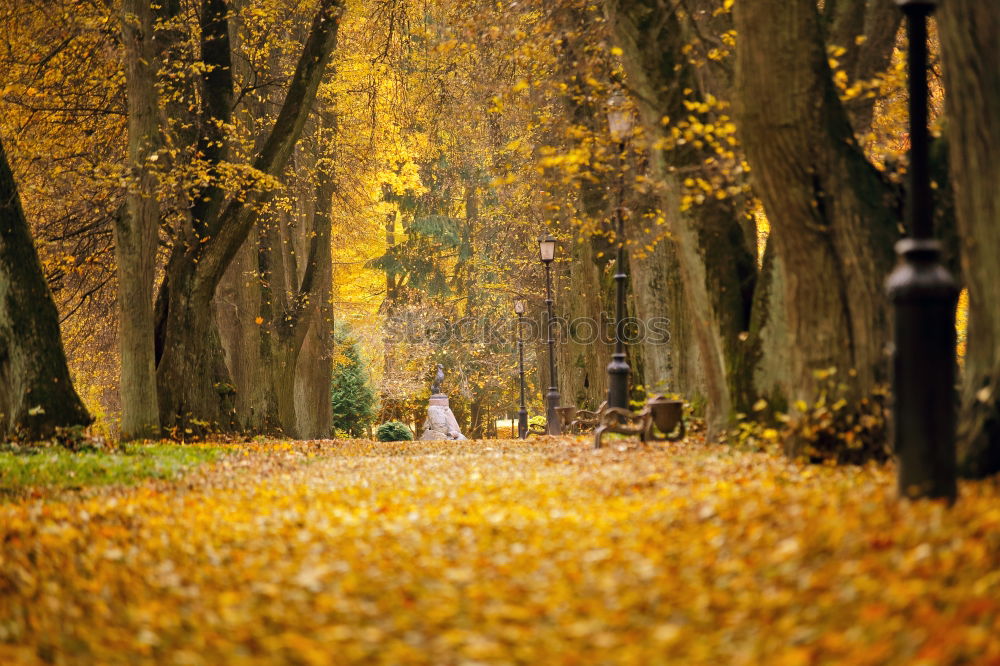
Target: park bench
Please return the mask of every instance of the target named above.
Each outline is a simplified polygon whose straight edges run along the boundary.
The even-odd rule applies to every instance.
[[[601,411],[605,408],[606,403],[602,403],[597,411],[592,411],[580,409],[573,406],[556,407],[556,411],[559,416],[563,434],[577,434],[590,432],[598,425]]]
[[[638,435],[644,443],[656,441],[677,441],[683,438],[686,432],[683,417],[683,401],[671,400],[659,395],[654,395],[648,399],[643,409],[638,412],[616,407],[608,407],[604,404],[599,414],[599,424],[594,428],[595,440],[595,448],[601,448],[602,437],[605,432],[611,432],[629,435]]]

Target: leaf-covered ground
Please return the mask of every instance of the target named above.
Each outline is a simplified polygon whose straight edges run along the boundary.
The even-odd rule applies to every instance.
[[[0,662],[232,664],[236,663],[617,664],[883,664],[1000,663],[1000,483],[963,484],[957,506],[897,502],[891,468],[805,467],[768,455],[688,443],[650,451],[617,443],[599,452],[569,439],[537,442],[258,444],[241,447],[178,480],[152,480],[131,488],[103,488],[83,495],[0,503]]]

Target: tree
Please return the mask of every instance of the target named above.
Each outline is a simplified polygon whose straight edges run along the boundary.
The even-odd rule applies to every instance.
[[[120,3],[79,4],[64,0],[45,3],[3,3],[0,14],[4,37],[0,57],[4,93],[0,97],[0,135],[5,139],[8,158],[23,197],[22,204],[45,277],[59,313],[62,339],[75,389],[95,412],[118,413],[119,360],[116,273],[113,234],[114,220],[124,208],[124,163],[127,150],[122,45],[119,21]]]
[[[361,358],[360,348],[356,340],[347,337],[346,331],[337,336],[339,343],[344,346],[342,359],[338,359],[334,372],[331,389],[331,400],[334,429],[345,432],[353,437],[360,437],[369,431],[375,417],[375,394]]]
[[[567,194],[572,204],[559,221],[560,231],[572,239],[563,246],[569,260],[554,263],[557,316],[569,323],[582,319],[597,327],[603,327],[613,296],[611,269],[612,246],[608,241],[613,209],[617,204],[619,168],[600,169],[589,166]],[[606,144],[607,118],[601,101],[603,90],[594,90],[594,85],[605,86],[607,81],[593,79],[591,72],[607,69],[606,52],[595,47],[606,35],[606,28],[598,20],[597,6],[578,7],[572,6],[553,9],[551,26],[545,28],[560,34],[553,76],[563,92],[560,99],[566,127],[556,125],[550,129],[552,144],[564,144],[571,150],[588,151],[589,147]],[[607,397],[607,365],[612,349],[605,331],[587,330],[582,342],[566,330],[558,348],[558,387],[564,402],[586,409],[596,409]],[[600,156],[621,167],[616,145],[609,152]],[[551,168],[546,176],[554,182],[560,174]],[[637,370],[633,353],[632,384],[636,384]],[[583,228],[590,232],[578,237]]]
[[[950,0],[942,4],[938,17],[944,65],[951,184],[955,194],[957,221],[961,239],[962,274],[969,290],[968,348],[961,387],[961,411],[959,425],[959,447],[962,470],[966,475],[980,477],[1000,472],[1000,265],[997,261],[1000,244],[1000,170],[996,157],[1000,147],[1000,68],[993,45],[1000,30],[1000,14],[995,5],[967,0]]]
[[[45,282],[40,263],[29,233],[16,184],[3,147],[0,142],[0,428],[4,436],[35,440],[49,438],[59,428],[88,425],[92,420],[72,385],[60,336],[58,314],[51,294]]]
[[[296,356],[297,366],[294,391],[295,397],[296,432],[300,438],[325,438],[332,430],[331,413],[329,409],[332,371],[332,344],[333,313],[331,303],[332,273],[332,219],[335,161],[332,155],[325,156],[321,149],[321,158],[314,167],[319,171],[316,178],[310,224],[300,225],[303,241],[308,238],[307,263],[302,281],[298,285],[299,297],[305,299],[301,305],[312,311],[300,316],[295,325],[304,329],[301,333],[293,328],[292,341],[297,341],[301,334],[300,351]],[[333,143],[333,137],[326,138],[321,134],[319,139],[329,145]]]
[[[885,378],[883,349],[887,334],[887,310],[880,284],[890,267],[898,217],[898,193],[867,158],[853,133],[868,134],[873,119],[875,95],[858,94],[889,63],[900,12],[879,1],[855,0],[817,5],[806,0],[796,4],[749,0],[738,3],[695,0],[680,3],[606,0],[609,22],[621,54],[626,86],[636,100],[649,146],[650,176],[677,255],[676,268],[684,287],[682,299],[672,298],[677,332],[690,330],[698,351],[694,356],[706,391],[710,431],[767,397],[776,409],[815,400],[831,367],[839,370],[853,397],[863,401]],[[743,175],[749,162],[753,193],[761,199],[769,223],[765,248],[756,266],[759,232]],[[730,104],[735,109],[736,125],[728,116]],[[729,57],[735,45],[736,68]]]
[[[121,25],[125,52],[128,110],[128,162],[131,172],[125,209],[115,220],[115,255],[118,275],[119,345],[121,360],[120,394],[122,402],[121,437],[123,441],[156,436],[159,430],[159,417],[155,377],[153,289],[160,216],[156,187],[156,161],[160,144],[156,82],[156,52],[154,46],[153,11],[149,0],[125,0],[122,7]]]
[[[885,343],[888,338],[887,303],[881,286],[892,265],[892,246],[898,235],[898,207],[892,190],[862,152],[834,84],[820,12],[814,0],[746,0],[735,5],[735,26],[738,34],[735,100],[741,140],[751,165],[754,187],[766,207],[776,259],[780,262],[783,278],[777,286],[784,300],[789,371],[788,400],[812,402],[820,392],[823,375],[832,367],[850,379],[850,394],[858,400],[868,396],[878,382],[886,380]]]
[[[307,121],[336,42],[344,5],[338,0],[321,0],[275,121],[248,164],[255,175],[247,186],[227,198],[216,177],[228,155],[223,129],[231,123],[233,107],[233,77],[226,3],[219,0],[204,0],[201,19],[204,90],[200,110],[201,125],[208,131],[199,138],[199,154],[206,157],[213,178],[197,194],[190,221],[177,230],[157,300],[157,328],[158,344],[157,385],[162,426],[192,430],[210,425],[232,428],[237,424],[224,421],[223,398],[231,384],[211,306],[212,299],[229,265],[246,240],[260,209],[274,197],[273,181],[283,174]]]
[[[650,265],[663,273],[666,266],[679,275],[683,290],[666,298],[677,307],[670,315],[674,321],[686,318],[675,343],[690,342],[674,352],[689,357],[678,362],[681,377],[695,375],[704,386],[709,437],[719,435],[737,412],[747,412],[753,400],[751,385],[757,359],[748,359],[746,337],[752,327],[751,312],[758,281],[755,233],[745,230],[747,217],[742,198],[731,193],[741,191],[737,156],[724,140],[733,125],[726,114],[731,91],[730,74],[722,64],[696,66],[689,44],[701,30],[723,33],[729,26],[725,12],[716,21],[723,24],[696,26],[686,21],[680,7],[651,0],[647,2],[606,2],[614,35],[621,48],[626,87],[632,92],[648,137],[647,150],[652,191],[671,235]],[[643,278],[638,278],[639,304],[650,300],[641,290],[674,286],[664,278],[656,284]],[[692,5],[699,15],[712,14],[714,3],[700,1]],[[693,357],[699,362],[699,372],[692,373],[683,366]],[[691,112],[706,114],[699,123]],[[707,135],[702,126],[714,127]],[[716,186],[707,193],[701,188]]]

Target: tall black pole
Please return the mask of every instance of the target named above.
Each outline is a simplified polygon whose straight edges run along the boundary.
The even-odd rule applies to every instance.
[[[927,19],[936,6],[932,0],[895,0],[907,17],[910,136],[910,179],[907,206],[909,237],[897,242],[898,265],[888,278],[887,289],[894,311],[893,389],[893,444],[899,463],[898,481],[900,496],[954,499],[957,493],[955,433],[956,425],[955,387],[956,377],[956,351],[955,312],[959,291],[953,278],[942,264],[940,243],[933,239],[933,201],[929,175],[927,57]]]
[[[518,413],[518,436],[521,440],[526,439],[528,430],[528,418],[525,399],[525,381],[524,364],[523,341],[523,313],[518,311],[518,341],[519,363],[520,403],[520,407]]]
[[[926,1],[899,3],[907,17],[908,55],[907,59],[909,96],[908,105],[910,120],[910,185],[908,195],[909,230],[911,237],[918,240],[931,239],[933,232],[933,201],[930,185],[929,154],[927,66],[928,62],[927,39],[927,18],[934,9],[934,2]]]
[[[561,398],[558,390],[558,386],[552,325],[554,317],[553,312],[553,302],[551,290],[550,261],[545,261],[547,320],[546,324],[550,371],[550,385],[546,394],[546,406],[547,434],[552,435],[561,435],[561,425],[556,409],[559,405]]]
[[[610,407],[629,408],[628,388],[630,372],[624,345],[625,295],[627,277],[625,264],[626,260],[624,220],[622,205],[624,185],[624,175],[621,168],[626,144],[622,141],[619,145],[619,180],[617,197],[616,218],[617,225],[616,232],[617,248],[615,281],[616,287],[615,349],[610,362],[607,367],[608,379],[608,388],[607,405]]]

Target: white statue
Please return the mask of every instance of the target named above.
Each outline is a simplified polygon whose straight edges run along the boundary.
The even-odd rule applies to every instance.
[[[449,405],[448,397],[441,393],[441,386],[444,380],[443,366],[438,364],[434,380],[431,387],[432,395],[429,401],[427,418],[423,427],[423,432],[420,439],[425,441],[436,440],[466,440],[465,436],[461,433],[459,425]]]

